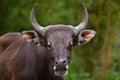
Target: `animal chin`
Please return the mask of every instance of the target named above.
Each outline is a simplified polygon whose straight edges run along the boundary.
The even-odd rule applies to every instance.
[[[58,76],[66,76],[64,75],[68,74],[68,65],[64,66],[66,67],[58,67],[54,66],[53,70],[54,68],[54,71],[55,75]]]

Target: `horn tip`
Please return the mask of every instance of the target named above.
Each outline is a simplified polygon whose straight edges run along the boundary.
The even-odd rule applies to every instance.
[[[33,7],[35,8],[37,6],[36,2]]]
[[[82,7],[85,8],[85,4],[83,3],[82,2]]]
[[[32,11],[33,13],[36,9],[36,2],[33,6]]]
[[[85,14],[88,15],[88,13],[84,3],[82,3],[82,8]]]
[[[81,4],[84,5],[84,3]]]

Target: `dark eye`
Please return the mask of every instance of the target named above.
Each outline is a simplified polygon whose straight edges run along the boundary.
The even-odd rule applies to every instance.
[[[72,49],[73,46],[72,41],[69,41],[68,46],[67,48],[70,49]]]
[[[52,49],[52,45],[49,41],[47,44],[47,47],[48,49]]]
[[[71,49],[73,45],[71,44],[69,44],[68,48]]]
[[[69,46],[71,49],[73,45],[71,44]]]

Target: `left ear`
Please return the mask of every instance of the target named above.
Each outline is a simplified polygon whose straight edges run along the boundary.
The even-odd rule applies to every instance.
[[[83,32],[82,30],[78,36],[78,43],[76,44],[80,45],[85,44],[88,42],[95,36],[96,32],[93,30],[83,30]]]

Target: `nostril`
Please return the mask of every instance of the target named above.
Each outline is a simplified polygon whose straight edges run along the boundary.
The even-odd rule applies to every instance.
[[[66,60],[64,60],[63,63],[64,65],[66,62]]]
[[[56,66],[58,63],[58,61],[56,59],[55,62]]]
[[[60,60],[59,58],[59,62],[62,64],[65,64],[66,63],[66,59],[65,58],[61,58]]]
[[[60,59],[55,59],[55,64],[58,65],[66,65],[67,63],[67,59],[65,58],[58,58]]]

